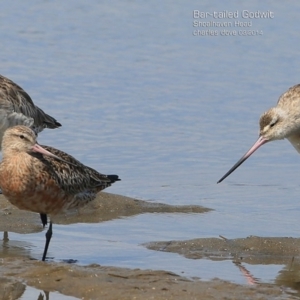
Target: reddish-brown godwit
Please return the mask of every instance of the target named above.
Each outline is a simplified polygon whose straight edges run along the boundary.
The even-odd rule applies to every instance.
[[[12,81],[4,76],[0,75],[0,150],[1,152],[2,138],[4,133],[7,128],[17,125],[23,125],[31,127],[37,132],[41,132],[44,128],[48,128],[53,129],[61,126],[62,125],[52,117],[47,114],[41,109],[39,107],[35,106],[31,98],[22,88]],[[40,216],[44,227],[47,223],[47,216],[41,214]]]
[[[287,138],[300,154],[300,83],[288,89],[285,93],[281,95],[276,106],[263,113],[260,119],[260,127],[259,138],[255,143],[248,151],[218,182],[219,183],[223,181],[227,177],[236,169],[260,147],[264,144],[271,141]]]
[[[0,165],[0,186],[5,197],[13,204],[21,209],[27,210],[50,216],[50,223],[49,228],[46,234],[46,241],[42,260],[45,260],[52,233],[52,221],[57,214],[71,209],[79,208],[96,198],[97,193],[109,186],[116,181],[120,180],[117,175],[104,175],[91,168],[84,165],[70,155],[54,148],[47,146],[41,146],[37,144],[35,132],[26,126],[19,125],[8,129],[4,133],[2,144],[3,159]]]

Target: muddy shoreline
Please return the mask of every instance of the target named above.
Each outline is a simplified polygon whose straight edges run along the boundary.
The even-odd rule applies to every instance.
[[[168,271],[146,270],[102,266],[97,264],[82,267],[75,264],[71,264],[55,262],[43,262],[31,259],[27,251],[13,251],[11,242],[4,236],[0,248],[0,291],[4,291],[2,299],[18,299],[24,292],[27,285],[51,293],[56,291],[62,294],[76,297],[80,299],[236,299],[299,299],[297,295],[281,287],[276,285],[251,282],[247,285],[239,285],[217,279],[210,281],[203,281],[197,278],[192,279],[183,277]],[[282,257],[282,252],[288,258],[297,254],[297,249],[300,245],[300,240],[290,239],[263,240],[258,237],[229,241],[225,238],[213,239],[200,239],[185,241],[171,241],[150,243],[144,246],[153,250],[179,253],[190,259],[198,259],[206,256],[210,259],[219,254],[219,258],[236,260],[241,256],[252,261],[260,256],[271,257]],[[97,199],[79,211],[67,216],[63,215],[56,219],[55,223],[66,224],[81,222],[100,222],[143,213],[209,213],[210,209],[198,206],[174,206],[158,203],[153,203],[107,193],[101,193]],[[0,195],[0,228],[2,232],[33,233],[43,230],[38,214],[19,210],[6,201],[4,197]],[[298,279],[297,274],[298,269],[294,268],[295,283]],[[233,253],[237,254],[235,258]]]

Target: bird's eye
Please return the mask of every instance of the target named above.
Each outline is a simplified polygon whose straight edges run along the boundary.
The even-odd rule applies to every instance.
[[[274,126],[276,123],[277,122],[272,122],[270,125],[270,127],[274,127]]]
[[[18,136],[22,139],[24,139],[26,137],[23,135]]]

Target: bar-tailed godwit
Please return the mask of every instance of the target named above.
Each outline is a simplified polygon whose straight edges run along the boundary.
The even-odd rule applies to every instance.
[[[3,159],[0,165],[0,186],[5,197],[14,205],[21,209],[39,213],[43,216],[47,214],[50,216],[50,223],[49,228],[46,234],[46,241],[42,260],[45,260],[52,233],[52,221],[57,214],[66,211],[79,208],[96,198],[97,193],[109,186],[116,181],[120,180],[117,175],[104,175],[91,168],[84,165],[70,155],[54,148],[47,146],[40,146],[36,141],[36,133],[27,126],[18,125],[7,129],[4,134],[2,144]]]
[[[35,106],[30,96],[19,86],[11,80],[1,75],[0,76],[0,152],[1,150],[2,140],[5,130],[10,127],[17,125],[23,125],[28,126],[34,128],[36,132],[41,132],[44,128],[48,128],[52,129],[57,128],[62,125],[52,117],[47,114],[41,109],[39,107]],[[47,223],[47,216],[41,214],[41,220],[44,227]]]
[[[52,117],[47,114],[41,109],[39,107],[35,106],[31,98],[22,88],[12,81],[4,76],[0,75],[0,148],[3,135],[6,129],[13,126],[18,125],[23,125],[31,127],[34,127],[36,132],[41,132],[45,128],[49,128],[53,129],[61,126],[62,125]]]
[[[268,142],[287,138],[300,154],[300,83],[288,89],[285,93],[281,95],[278,101],[277,106],[270,109],[261,115],[259,124],[260,126],[259,138],[255,143],[248,151],[218,182],[219,184],[236,169],[260,147]]]

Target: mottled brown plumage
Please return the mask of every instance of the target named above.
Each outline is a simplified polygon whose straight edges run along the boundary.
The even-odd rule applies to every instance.
[[[28,127],[19,125],[6,130],[4,134],[2,143],[3,159],[0,165],[0,186],[5,197],[13,204],[19,208],[39,213],[43,215],[47,214],[50,215],[51,221],[56,214],[72,209],[79,208],[95,198],[97,193],[109,186],[116,181],[120,180],[117,175],[104,175],[91,168],[84,165],[74,158],[66,153],[54,148],[47,146],[41,146],[36,143],[36,134]],[[45,259],[47,248],[45,248],[43,259]],[[52,222],[50,222],[50,227],[52,232]],[[49,245],[51,235],[48,242]]]
[[[45,128],[49,128],[53,129],[61,126],[62,125],[52,117],[47,114],[41,109],[35,105],[30,97],[22,88],[12,81],[4,76],[0,75],[0,146],[5,129],[17,125],[23,125],[31,127],[34,127],[36,132],[41,132]]]
[[[288,89],[285,93],[281,95],[277,103],[277,106],[270,109],[261,115],[259,123],[260,125],[259,137],[255,144],[250,149],[218,182],[219,183],[232,173],[236,169],[262,145],[268,142],[287,138],[300,154],[300,83]]]

